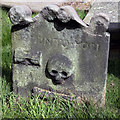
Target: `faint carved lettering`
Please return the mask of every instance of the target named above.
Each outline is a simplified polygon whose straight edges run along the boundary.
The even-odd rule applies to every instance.
[[[86,43],[82,42],[84,43],[80,43],[80,47],[84,50],[91,49],[93,49],[97,51],[99,50],[99,44],[91,43]]]

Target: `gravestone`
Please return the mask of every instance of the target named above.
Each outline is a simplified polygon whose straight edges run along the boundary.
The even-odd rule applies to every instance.
[[[87,99],[91,99],[96,102],[98,101],[104,104],[106,85],[107,69],[108,61],[109,45],[109,41],[110,35],[106,31],[109,24],[109,20],[107,16],[103,13],[97,15],[92,18],[89,26],[84,23],[79,17],[76,12],[73,8],[69,6],[59,7],[55,5],[49,5],[42,9],[38,15],[31,19],[31,12],[28,7],[24,6],[15,6],[9,11],[9,15],[11,22],[15,25],[12,28],[12,45],[13,67],[12,71],[13,75],[13,89],[16,94],[21,94],[24,98],[30,93],[41,93],[42,98],[46,93],[54,96],[54,92],[59,93],[57,94],[64,98],[70,98],[73,94],[79,102],[84,96]]]

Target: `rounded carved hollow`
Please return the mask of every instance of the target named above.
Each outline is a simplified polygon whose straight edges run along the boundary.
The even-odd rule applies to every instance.
[[[55,55],[49,58],[49,59],[47,63],[47,69],[48,73],[55,84],[64,84],[65,80],[72,76],[73,74],[73,65],[71,60],[67,57],[63,55],[59,54],[58,54],[56,55]]]

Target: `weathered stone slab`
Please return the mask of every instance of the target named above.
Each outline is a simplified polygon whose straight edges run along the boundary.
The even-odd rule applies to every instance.
[[[120,59],[120,34],[119,36],[120,32],[120,0],[96,0],[93,5],[91,9],[89,11],[84,20],[85,23],[89,24],[92,17],[97,14],[102,12],[106,13],[109,17],[110,19],[110,23],[107,31],[110,32],[111,36],[110,38],[111,40],[110,48],[111,48],[110,52],[110,56],[109,59]]]
[[[88,27],[78,16],[74,9],[69,6],[59,7],[55,5],[51,5],[45,7],[38,15],[33,18],[33,22],[28,23],[24,24],[18,23],[20,24],[12,26],[12,44],[13,66],[13,89],[16,94],[20,93],[24,97],[33,92],[39,93],[39,90],[44,96],[45,92],[53,94],[55,91],[60,94],[63,98],[72,94],[79,100],[83,97],[82,96],[95,101],[99,101],[103,104],[104,103],[106,83],[109,46],[109,39],[110,35],[106,31],[108,27],[109,23],[108,17],[104,14],[99,14],[93,17]],[[15,18],[18,17],[19,15],[15,13]],[[14,17],[11,18],[14,19]]]
[[[120,6],[119,8],[120,4],[120,1],[118,0],[113,0],[115,1],[111,0],[96,0],[93,5],[91,9],[89,11],[84,20],[85,23],[89,24],[92,17],[97,14],[102,13],[102,12],[108,15],[110,19],[110,24],[109,29],[113,30],[116,29],[120,29],[120,23],[119,25],[120,21],[119,17],[120,13],[119,10],[120,12]]]

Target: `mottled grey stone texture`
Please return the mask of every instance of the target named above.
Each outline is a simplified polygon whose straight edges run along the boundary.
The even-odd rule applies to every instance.
[[[21,24],[27,24],[31,22],[33,22],[32,17],[32,12],[29,7],[26,6],[26,5],[23,5],[19,6],[15,6],[11,8],[8,14],[9,14],[9,17],[13,25],[14,23],[14,25]]]
[[[110,35],[105,31],[108,27],[109,21],[108,17],[104,14],[99,14],[93,17],[88,27],[79,17],[72,7],[71,11],[69,6],[59,8],[58,6],[53,5],[45,7],[37,16],[36,15],[33,19],[34,22],[29,24],[23,25],[19,24],[12,27],[12,44],[13,66],[13,89],[16,94],[20,93],[21,95],[26,97],[28,94],[33,92],[37,90],[37,87],[39,92],[43,89],[48,91],[55,91],[63,95],[64,94],[68,95],[74,94],[78,100],[83,96],[89,99],[93,99],[95,101],[99,101],[103,103],[105,95],[106,82],[109,47],[109,39]]]
[[[93,5],[92,8],[91,8],[86,16],[83,21],[88,24],[90,23],[90,21],[93,16],[102,12],[108,15],[110,19],[109,29],[110,31],[113,30],[111,31],[118,29],[120,29],[120,20],[119,15],[120,17],[120,11],[119,13],[120,9],[120,1],[118,0],[96,0]]]

